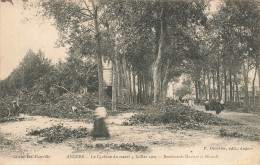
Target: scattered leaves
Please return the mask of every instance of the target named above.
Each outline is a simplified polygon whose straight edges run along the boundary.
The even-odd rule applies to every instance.
[[[253,141],[258,141],[259,139],[258,135],[256,134],[252,134],[246,135],[242,133],[235,131],[229,131],[223,128],[221,128],[219,132],[220,132],[220,136],[223,137],[230,137],[237,138],[241,138]]]
[[[72,138],[83,138],[88,136],[89,134],[89,130],[88,132],[87,128],[80,127],[77,129],[68,128],[63,126],[63,124],[60,124],[47,128],[39,130],[31,130],[28,134],[28,135],[35,136],[40,136],[45,138],[41,141],[44,141],[54,143],[61,143],[67,139]]]

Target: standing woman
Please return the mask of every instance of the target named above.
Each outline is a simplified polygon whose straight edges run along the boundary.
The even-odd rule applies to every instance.
[[[204,104],[205,106],[206,111],[208,111],[210,109],[209,105],[209,101],[207,99]]]
[[[13,109],[13,113],[15,116],[19,116],[20,108],[16,101],[13,101],[12,103]]]
[[[219,100],[217,99],[216,103],[215,101],[215,106],[216,114],[219,114],[221,111],[221,105]]]
[[[107,117],[107,113],[105,107],[98,107],[95,109],[94,116],[94,127],[91,133],[91,135],[95,141],[96,138],[100,138],[105,137],[107,139],[111,138],[109,133],[105,122],[105,118]]]

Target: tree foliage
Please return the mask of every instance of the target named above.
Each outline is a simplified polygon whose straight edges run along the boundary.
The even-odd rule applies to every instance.
[[[78,92],[82,86],[94,91],[98,90],[100,104],[104,103],[103,61],[113,64],[113,86],[112,95],[115,102],[123,101],[137,103],[163,103],[166,99],[167,88],[169,83],[184,74],[189,76],[194,87],[197,99],[225,99],[225,101],[239,101],[239,87],[243,86],[245,94],[246,104],[249,100],[249,92],[248,85],[251,81],[248,77],[249,71],[253,69],[260,75],[259,62],[259,3],[255,1],[221,1],[215,13],[210,9],[211,1],[128,1],[60,0],[44,0],[33,4],[42,12],[42,17],[54,20],[54,25],[59,32],[58,46],[68,45],[69,57],[66,62],[60,62],[55,66],[51,66],[48,61],[41,57],[41,51],[36,59],[31,51],[29,52],[23,63],[7,79],[1,82],[1,87],[7,94],[20,87],[31,88],[37,83],[42,84],[39,88],[44,89],[47,93],[52,84],[62,86],[72,92]],[[32,67],[26,63],[33,63]]]

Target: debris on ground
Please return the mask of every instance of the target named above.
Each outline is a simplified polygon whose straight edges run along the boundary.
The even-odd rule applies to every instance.
[[[238,138],[242,138],[248,140],[254,141],[258,141],[259,139],[258,135],[254,133],[247,134],[238,132],[237,130],[231,131],[223,128],[222,127],[219,131],[221,137],[225,137]]]
[[[177,103],[173,103],[169,105],[168,105],[164,108],[149,107],[147,110],[139,112],[140,113],[136,114],[126,121],[123,122],[123,125],[128,125],[143,124],[147,123],[156,125],[157,124],[166,124],[177,123],[181,129],[201,129],[203,125],[240,125],[240,123],[233,121],[225,119],[219,118],[216,116],[212,114],[202,112],[192,109],[188,106]]]
[[[27,135],[44,137],[44,139],[38,142],[47,141],[45,142],[57,143],[61,143],[67,139],[72,138],[83,138],[88,136],[89,134],[89,132],[87,128],[80,127],[76,129],[68,128],[69,127],[64,127],[62,123],[51,127],[39,130],[31,130]]]
[[[7,118],[2,118],[0,119],[0,123],[10,122],[23,121],[26,119],[22,117],[5,117]]]

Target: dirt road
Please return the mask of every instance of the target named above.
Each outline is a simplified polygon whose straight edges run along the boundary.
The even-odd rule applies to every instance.
[[[241,123],[257,129],[260,131],[260,116],[256,114],[242,113],[226,111],[227,110],[222,111],[221,113],[217,115],[215,111],[206,111],[204,107],[205,106],[195,105],[194,104],[193,108],[200,111],[207,113],[210,113],[224,119],[227,119],[239,122]]]
[[[208,127],[202,130],[180,130],[173,128],[169,125],[154,126],[150,125],[123,126],[122,122],[131,117],[134,113],[124,113],[108,117],[107,121],[109,129],[112,138],[108,140],[99,139],[94,141],[89,137],[86,138],[70,139],[58,144],[46,143],[37,143],[41,137],[26,135],[32,129],[43,129],[61,123],[69,127],[76,128],[80,126],[85,127],[91,130],[93,126],[93,123],[76,122],[69,119],[61,119],[38,116],[23,116],[26,120],[17,122],[11,122],[1,123],[0,128],[0,160],[4,160],[0,164],[4,162],[24,164],[35,164],[34,160],[39,164],[44,164],[48,161],[56,164],[87,163],[104,163],[108,164],[117,161],[125,164],[129,164],[134,162],[143,163],[149,161],[149,164],[171,164],[175,163],[180,164],[207,164],[231,164],[235,162],[256,163],[258,158],[260,149],[259,142],[240,139],[238,138],[226,138],[220,137],[219,132],[220,127],[216,126]],[[126,143],[145,146],[149,148],[147,152],[140,152],[120,151],[109,148],[102,149],[85,147],[90,145],[95,146],[98,144],[122,144]],[[219,116],[223,118],[227,118],[245,122],[249,126],[257,124],[259,120],[254,116],[222,112]],[[71,158],[71,155],[83,155],[84,158]],[[196,109],[203,111],[202,107],[195,106]],[[249,118],[253,118],[254,122],[250,121]],[[120,157],[121,159],[115,158]]]

